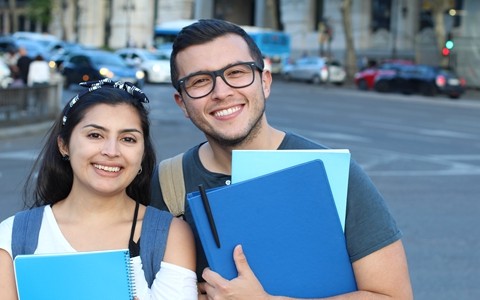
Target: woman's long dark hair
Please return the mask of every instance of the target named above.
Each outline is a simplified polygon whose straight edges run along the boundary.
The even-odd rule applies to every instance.
[[[135,108],[139,115],[144,136],[144,154],[141,165],[143,171],[139,174],[127,188],[127,195],[146,206],[150,203],[150,178],[156,163],[156,157],[150,135],[150,123],[147,110],[144,104],[127,92],[118,88],[106,87],[83,94],[73,106],[67,104],[47,134],[45,143],[27,178],[24,188],[24,202],[27,207],[32,207],[53,204],[67,197],[71,190],[73,183],[73,172],[69,161],[64,160],[59,150],[57,141],[60,137],[67,146],[69,144],[73,129],[82,120],[89,109],[96,105],[103,104],[112,105],[127,104]],[[67,117],[65,124],[63,126],[63,117]]]

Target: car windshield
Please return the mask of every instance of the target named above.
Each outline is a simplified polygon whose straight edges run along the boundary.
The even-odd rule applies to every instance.
[[[155,52],[145,51],[144,54],[147,60],[169,60],[169,56],[164,53],[160,52]]]
[[[121,59],[121,57],[111,53],[105,53],[99,52],[91,55],[92,62],[95,64],[101,65],[105,65],[118,66],[124,67],[126,66],[125,62]]]

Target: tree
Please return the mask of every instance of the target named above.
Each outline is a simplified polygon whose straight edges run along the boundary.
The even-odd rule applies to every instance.
[[[52,21],[52,17],[51,12],[53,8],[53,1],[51,0],[29,0],[28,3],[28,13],[31,19],[36,21],[40,23],[43,27],[48,27]]]
[[[341,12],[344,32],[346,49],[345,58],[345,65],[347,76],[347,78],[352,79],[356,71],[357,66],[356,65],[356,56],[353,37],[352,28],[351,14],[352,6],[352,0],[342,0],[340,8]]]

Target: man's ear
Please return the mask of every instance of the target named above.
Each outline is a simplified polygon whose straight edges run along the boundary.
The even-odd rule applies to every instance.
[[[187,110],[185,106],[185,102],[184,102],[183,98],[180,93],[176,92],[174,94],[174,98],[176,103],[180,108],[183,112],[186,118],[190,118],[189,117]]]
[[[262,86],[265,99],[266,99],[269,97],[271,89],[272,79],[272,75],[270,71],[268,70],[264,70],[261,75],[262,82]]]
[[[66,145],[61,137],[57,137],[57,143],[59,151],[60,152],[62,156],[69,155],[69,153],[67,145]]]

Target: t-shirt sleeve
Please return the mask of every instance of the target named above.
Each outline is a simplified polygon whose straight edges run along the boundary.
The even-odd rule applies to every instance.
[[[12,232],[14,216],[8,218],[0,223],[0,249],[2,249],[6,251],[10,254],[11,257],[12,253],[11,246],[12,236]]]
[[[188,269],[179,266],[164,262],[161,263],[161,267],[156,276],[150,290],[149,289],[143,273],[140,257],[134,257],[132,260],[134,272],[136,291],[136,295],[140,300],[151,299],[159,300],[162,299],[166,300],[171,299],[185,300],[190,299],[197,299],[198,295],[197,290],[197,282],[195,273]]]
[[[383,197],[379,192],[371,180],[358,164],[353,159],[350,166],[349,185],[347,199],[347,203],[346,226],[345,231],[348,251],[352,263],[400,239],[402,235],[395,222]]]

